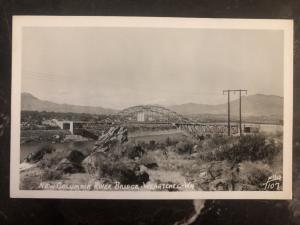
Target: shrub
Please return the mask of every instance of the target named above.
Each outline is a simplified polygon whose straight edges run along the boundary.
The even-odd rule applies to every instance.
[[[68,154],[67,159],[71,162],[76,164],[80,164],[83,160],[85,157],[80,151],[74,150],[72,151],[71,151],[69,155]]]
[[[258,188],[263,188],[263,187],[266,181],[267,182],[269,176],[273,175],[272,174],[271,170],[268,165],[260,161],[254,162],[246,161],[239,164],[240,171],[239,176],[241,180],[242,183],[244,183],[256,186]]]
[[[180,154],[191,154],[193,149],[193,143],[189,142],[191,141],[186,140],[184,141],[180,141],[180,142],[176,144],[176,151]]]
[[[216,146],[227,144],[230,140],[230,138],[226,136],[222,136],[216,135],[214,136],[210,139],[212,144]]]
[[[139,166],[135,161],[124,158],[123,160],[115,161],[107,161],[102,163],[99,168],[99,172],[98,177],[101,178],[108,178],[112,180],[113,181],[117,181],[121,183],[121,184],[130,185],[141,185],[149,181],[149,176],[145,171],[141,172]]]
[[[137,143],[137,145],[138,145],[145,149],[147,146],[146,142],[144,141],[139,140]]]
[[[172,142],[170,137],[167,137],[165,141],[166,145],[168,146],[172,145]]]
[[[275,144],[273,139],[269,140],[266,139],[265,136],[261,135],[249,135],[245,136],[242,136],[239,141],[237,145],[230,149],[230,152],[228,152],[228,156],[231,160],[239,162],[245,160],[253,161],[260,160],[271,160],[274,156],[275,154],[279,152],[279,149]]]
[[[43,168],[41,169],[51,168],[56,165],[60,162],[61,158],[56,155],[46,155],[48,156],[44,156],[43,159],[41,159],[38,163],[38,167]]]
[[[158,165],[155,158],[154,157],[149,155],[150,154],[145,154],[145,156],[144,154],[140,160],[140,164],[144,165],[145,166],[150,169],[153,169],[158,168]]]
[[[202,160],[207,161],[216,161],[229,160],[231,156],[230,153],[230,146],[228,145],[222,145],[209,151],[206,151],[200,152],[199,158]],[[228,156],[229,154],[230,156]]]
[[[207,149],[218,148],[216,147],[222,146],[229,145],[234,143],[237,142],[237,138],[233,137],[223,136],[218,135],[214,135],[214,136],[203,143],[204,146],[203,147]]]
[[[127,156],[131,159],[135,159],[136,157],[141,158],[144,153],[144,151],[142,147],[138,145],[134,146],[127,151],[129,152],[126,152]]]
[[[276,146],[276,145],[273,139],[267,139],[262,135],[248,135],[237,138],[214,138],[207,143],[204,144],[204,151],[200,152],[199,158],[203,160],[211,161],[228,160],[235,163],[238,163],[245,160],[250,161],[264,160],[266,162],[270,161],[274,156],[278,153],[281,146]],[[215,146],[210,148],[209,146]]]
[[[168,136],[165,141],[166,146],[170,146],[175,145],[178,143],[178,140],[171,138]]]
[[[45,145],[41,147],[38,151],[31,153],[27,156],[25,156],[27,157],[23,160],[29,163],[34,163],[38,162],[43,159],[44,155],[49,154],[55,151],[55,148],[51,145]]]
[[[110,150],[106,152],[106,154],[110,159],[111,160],[115,160],[113,161],[119,160],[123,158],[135,159],[136,157],[141,158],[145,151],[143,147],[130,142],[126,142],[128,143],[121,144],[117,144],[109,149]]]
[[[150,150],[154,150],[156,148],[156,144],[155,140],[150,140],[149,144],[149,148]]]
[[[117,159],[117,160],[122,158],[125,157],[132,159],[135,159],[136,157],[140,158],[144,153],[144,150],[142,146],[138,144],[137,146],[136,144],[131,142],[128,142],[124,144],[120,144],[114,147],[113,149],[109,150],[109,153],[110,157]]]

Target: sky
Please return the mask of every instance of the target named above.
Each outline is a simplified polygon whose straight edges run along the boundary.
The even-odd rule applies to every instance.
[[[283,32],[274,30],[241,30],[162,28],[74,27],[27,27],[23,29],[22,50],[22,92],[28,92],[41,99],[61,103],[121,109],[134,105],[147,104],[171,105],[188,103],[215,104],[225,103],[228,97],[222,94],[223,89],[247,89],[249,94],[270,94],[283,96]]]

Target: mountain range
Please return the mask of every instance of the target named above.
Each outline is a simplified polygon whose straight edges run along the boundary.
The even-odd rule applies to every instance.
[[[63,104],[55,103],[50,101],[42,100],[36,97],[29,93],[22,93],[21,96],[21,110],[26,111],[38,111],[57,112],[61,112],[65,113],[69,112],[76,113],[100,114],[113,114],[117,111],[116,110],[100,107],[87,106],[83,106],[67,104]]]
[[[283,97],[273,95],[255,94],[256,95],[242,96],[242,112],[244,116],[273,116],[271,115],[279,116],[283,116]],[[168,108],[176,112],[184,115],[207,114],[227,114],[228,108],[228,103],[215,105],[189,103],[186,104],[177,105],[169,106]],[[230,102],[230,107],[231,115],[239,115],[239,98]]]
[[[82,106],[67,104],[61,104],[39,99],[31,94],[29,93],[22,93],[21,98],[21,109],[28,111],[37,111],[60,112],[86,113],[93,114],[115,114],[118,110],[100,107],[86,106]],[[255,94],[257,95],[242,96],[242,110],[243,116],[278,116],[282,117],[283,113],[283,97],[273,95]],[[227,103],[223,104],[214,105],[193,103],[185,103],[187,104],[174,105],[166,107],[180,114],[185,115],[210,114],[218,115],[219,114],[227,114]],[[230,102],[231,115],[238,115],[239,111],[239,98]]]

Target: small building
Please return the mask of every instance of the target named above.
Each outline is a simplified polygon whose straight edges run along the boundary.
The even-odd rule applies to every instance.
[[[74,132],[74,125],[73,121],[69,121],[65,120],[62,121],[54,120],[52,121],[56,121],[55,122],[60,129],[65,130],[69,130],[71,133],[72,135]]]
[[[243,131],[245,134],[250,133],[258,133],[260,129],[260,126],[256,124],[245,124],[244,127]]]

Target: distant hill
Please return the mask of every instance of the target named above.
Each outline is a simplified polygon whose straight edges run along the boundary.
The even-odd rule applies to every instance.
[[[242,96],[242,110],[243,116],[274,116],[283,117],[283,97],[273,95],[269,95],[257,94],[256,95]],[[223,104],[213,105],[202,104],[190,103],[185,104],[169,106],[168,108],[178,113],[185,115],[208,114],[227,114],[227,103]],[[239,111],[239,99],[230,102],[231,115],[238,115]]]
[[[21,110],[34,111],[59,112],[68,113],[66,112],[78,113],[101,114],[115,114],[117,110],[100,107],[82,106],[67,104],[60,104],[48,101],[42,100],[36,97],[29,93],[22,93],[21,102]],[[283,117],[283,98],[275,95],[271,95],[255,94],[257,95],[242,96],[242,112],[243,116],[266,117],[274,116],[277,117]],[[183,115],[227,115],[227,103],[223,104],[214,105],[191,103],[185,103],[187,104],[175,105],[167,107],[171,110]],[[230,102],[232,116],[237,116],[239,112],[239,98]]]
[[[21,110],[34,111],[60,112],[67,113],[67,112],[78,113],[100,114],[112,114],[116,113],[116,110],[99,107],[86,106],[82,106],[67,104],[61,104],[55,103],[48,101],[42,100],[36,97],[29,93],[22,93],[21,98]]]

